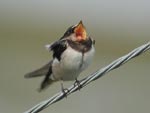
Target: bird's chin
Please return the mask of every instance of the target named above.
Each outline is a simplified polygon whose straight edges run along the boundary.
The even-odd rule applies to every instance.
[[[83,41],[84,40],[82,36],[77,36],[77,38],[76,38],[78,42]]]
[[[87,40],[87,38],[83,38],[82,36],[78,36],[76,39],[76,41],[80,43],[81,42],[83,42]]]

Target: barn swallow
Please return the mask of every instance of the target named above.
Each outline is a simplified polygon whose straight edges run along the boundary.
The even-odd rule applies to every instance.
[[[64,34],[59,40],[52,43],[48,45],[46,45],[46,47],[48,50],[53,52],[53,59],[48,63],[40,68],[25,75],[25,78],[30,78],[34,77],[45,76],[43,81],[42,82],[40,87],[40,91],[41,91],[49,86],[53,83],[60,80],[65,81],[71,81],[76,80],[79,74],[89,66],[89,64],[91,64],[95,51],[95,50],[94,46],[95,42],[91,37],[87,36],[87,32],[81,20],[79,23],[68,28],[66,32]]]

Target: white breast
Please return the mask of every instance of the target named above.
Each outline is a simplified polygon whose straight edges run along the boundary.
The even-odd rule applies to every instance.
[[[53,73],[51,77],[52,77],[51,79],[57,80],[61,80],[61,79],[65,81],[71,80],[75,80],[81,72],[82,71],[86,68],[88,67],[88,66],[91,62],[94,55],[95,49],[94,51],[94,47],[92,47],[90,51],[86,52],[83,56],[83,59],[82,57],[82,53],[75,50],[70,47],[68,47],[64,52],[61,57],[60,63],[56,58],[53,60],[52,69],[52,73]]]

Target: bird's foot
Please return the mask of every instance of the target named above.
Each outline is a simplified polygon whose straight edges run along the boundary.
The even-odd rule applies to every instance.
[[[75,79],[74,85],[75,87],[77,84],[78,87],[79,92],[82,87],[82,85],[81,85],[79,80]]]
[[[67,94],[69,91],[66,87],[65,89],[62,83],[61,84],[61,90],[64,96],[67,98]]]

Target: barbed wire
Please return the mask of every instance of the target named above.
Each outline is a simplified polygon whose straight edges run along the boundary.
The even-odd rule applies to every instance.
[[[54,103],[59,101],[72,93],[84,87],[91,82],[95,80],[96,80],[104,75],[110,71],[119,67],[127,62],[133,58],[137,56],[150,49],[150,42],[148,42],[148,43],[141,46],[133,50],[129,53],[121,57],[114,61],[110,64],[105,67],[98,70],[92,74],[83,79],[76,84],[74,84],[68,88],[67,89],[66,91],[65,89],[63,93],[62,91],[56,94],[52,97],[51,97],[48,99],[44,101],[39,103],[29,110],[23,113],[37,113],[41,111],[49,106]]]

